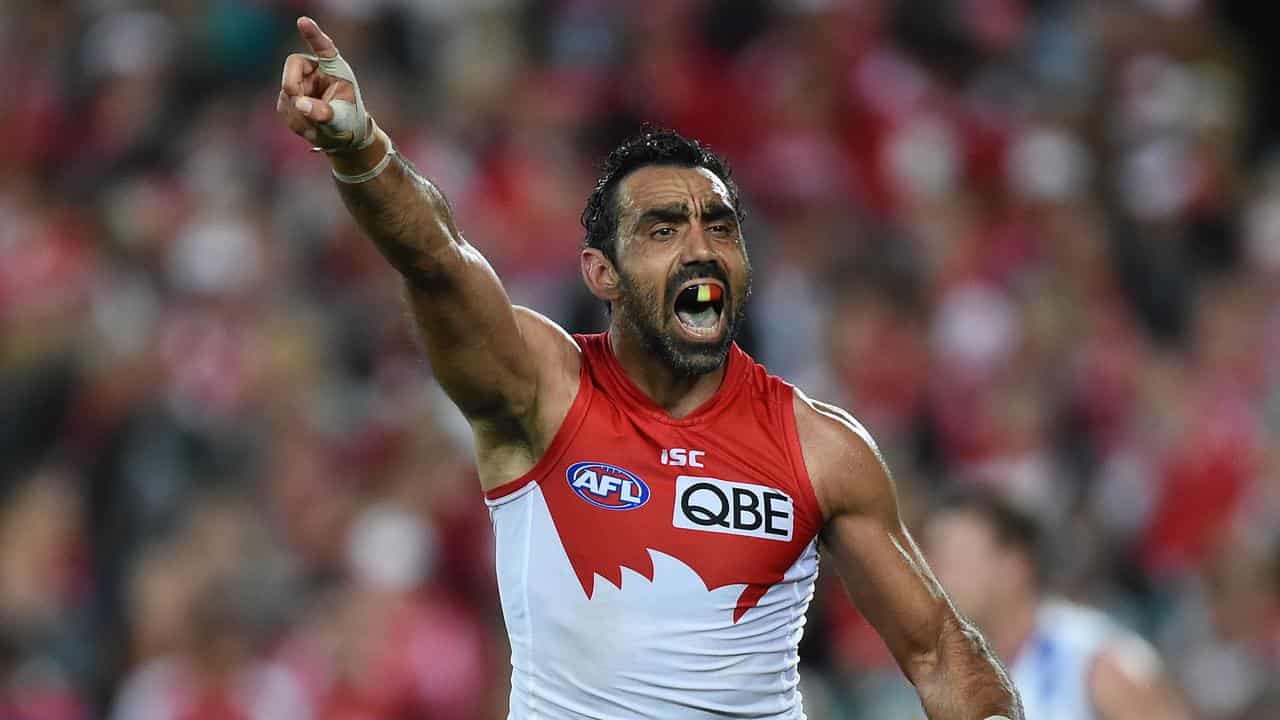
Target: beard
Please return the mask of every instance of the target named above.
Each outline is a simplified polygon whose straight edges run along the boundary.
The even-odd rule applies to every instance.
[[[640,340],[642,346],[649,355],[657,358],[678,376],[695,377],[714,371],[726,361],[729,349],[736,338],[745,319],[745,302],[751,291],[751,268],[747,265],[747,279],[741,299],[733,293],[727,275],[717,263],[699,263],[686,266],[668,280],[665,297],[674,298],[675,290],[683,283],[694,278],[713,278],[721,281],[725,288],[724,309],[725,329],[718,340],[706,342],[689,341],[670,327],[676,322],[673,304],[661,302],[656,286],[644,284],[619,268],[619,298],[615,309],[620,325]]]

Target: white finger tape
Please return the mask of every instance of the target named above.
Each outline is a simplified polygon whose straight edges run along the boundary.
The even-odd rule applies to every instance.
[[[322,126],[332,129],[327,135],[336,139],[354,141],[357,131],[363,129],[363,125],[360,121],[360,111],[358,107],[347,101],[341,100],[333,100],[329,103],[333,111],[333,118]]]
[[[374,135],[371,129],[358,82],[352,69],[341,55],[330,58],[310,56],[326,74],[352,83],[355,94],[355,104],[342,100],[333,100],[329,102],[333,110],[333,118],[328,122],[318,124],[320,132],[327,138],[339,141],[342,145],[336,148],[326,148],[327,152],[361,149],[373,143]]]

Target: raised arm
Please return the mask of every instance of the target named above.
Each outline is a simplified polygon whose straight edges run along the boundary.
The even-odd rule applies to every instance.
[[[513,305],[487,260],[460,235],[445,195],[393,149],[390,139],[365,112],[356,79],[331,40],[311,18],[299,18],[298,29],[313,55],[295,54],[286,59],[277,109],[292,131],[329,153],[339,192],[354,218],[404,280],[427,355],[438,381],[476,428],[478,437],[498,445],[535,436],[554,432],[556,410],[560,404],[567,410],[577,378],[577,349],[565,333],[541,316]],[[546,392],[556,396],[556,402],[539,402]]]
[[[993,717],[1023,720],[1020,703],[1005,670],[976,629],[956,612],[900,519],[894,485],[871,438],[858,422],[838,408],[811,400],[797,391],[795,405],[797,424],[806,463],[826,522],[821,539],[857,607],[879,632],[907,678],[914,684],[930,720],[982,720]]]

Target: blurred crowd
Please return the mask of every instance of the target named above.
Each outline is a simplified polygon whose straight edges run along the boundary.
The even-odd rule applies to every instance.
[[[882,444],[911,524],[952,484],[992,486],[1038,516],[1053,538],[1049,576],[1055,591],[1106,609],[1153,642],[1203,719],[1280,718],[1280,154],[1266,4],[1207,0],[197,0],[2,0],[0,13],[0,383],[0,719],[418,718],[476,720],[504,716],[509,668],[492,564],[492,536],[470,458],[469,434],[419,356],[394,275],[344,213],[325,165],[273,115],[283,57],[304,48],[292,23],[303,12],[316,17],[358,72],[367,104],[400,149],[450,196],[464,234],[490,258],[514,298],[581,332],[604,328],[603,313],[578,280],[579,214],[608,147],[647,121],[680,129],[727,155],[743,188],[756,285],[743,344],[773,371],[860,417]],[[897,672],[881,643],[830,576],[822,581],[802,648],[810,718],[862,718]]]

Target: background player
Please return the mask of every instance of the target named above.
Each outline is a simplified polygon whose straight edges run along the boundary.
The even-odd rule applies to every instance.
[[[1158,655],[1143,639],[1099,611],[1046,594],[1043,583],[1041,531],[1035,518],[993,493],[977,491],[955,495],[932,513],[921,536],[926,555],[960,610],[979,626],[1008,667],[1029,717],[1047,720],[1186,720],[1191,717],[1163,673]]]
[[[802,717],[795,678],[796,650],[816,568],[813,548],[818,530],[859,606],[879,630],[933,719],[1022,718],[1016,695],[978,633],[957,615],[900,521],[892,483],[866,431],[840,410],[808,399],[758,368],[732,342],[750,286],[750,269],[738,222],[738,197],[719,159],[672,133],[650,133],[614,152],[584,215],[589,244],[582,254],[582,274],[591,292],[613,309],[609,335],[572,338],[537,313],[512,306],[489,264],[459,233],[442,194],[394,153],[389,138],[367,117],[354,75],[313,20],[301,18],[297,26],[316,56],[293,55],[286,61],[277,108],[291,129],[329,152],[342,196],[353,215],[404,279],[428,355],[439,382],[473,426],[481,483],[494,507],[503,604],[513,648],[512,716]],[[674,440],[688,447],[716,447],[727,471],[749,474],[773,460],[753,485],[697,477],[676,503],[670,487],[606,463],[577,463],[566,470],[575,494],[606,510],[637,510],[656,497],[645,513],[609,515],[577,503],[557,517],[555,503],[568,492],[564,481],[541,484],[570,447],[658,471],[658,449]],[[618,552],[634,533],[691,563],[706,584],[701,594],[658,579],[659,553],[619,566],[612,578],[620,594],[602,591],[591,570],[609,579],[614,569],[578,566],[595,551]],[[738,517],[785,517],[787,545],[778,544]],[[655,604],[635,601],[646,585],[622,582],[623,566],[647,575],[659,594]],[[551,575],[568,556],[591,603],[581,600],[569,577]],[[773,456],[753,456],[752,433],[783,444]],[[696,512],[697,488],[734,506]],[[743,585],[734,606],[711,593],[722,585]],[[782,557],[777,579],[760,580],[761,566]],[[708,407],[725,408],[725,425],[710,426]],[[615,474],[603,482],[578,466],[597,467]],[[573,536],[589,523],[596,531],[575,547]],[[801,468],[788,487],[789,461]],[[733,548],[732,556],[703,549]],[[709,617],[721,624],[696,626]],[[576,598],[578,614],[565,609]]]

